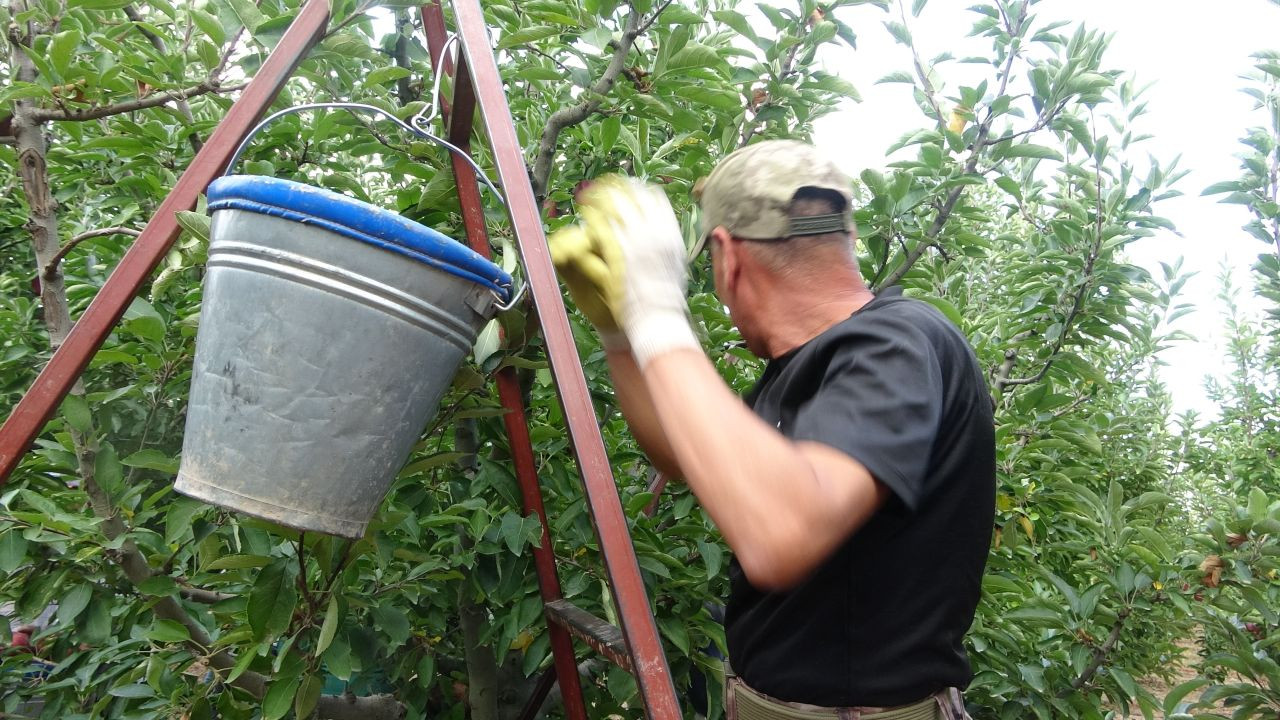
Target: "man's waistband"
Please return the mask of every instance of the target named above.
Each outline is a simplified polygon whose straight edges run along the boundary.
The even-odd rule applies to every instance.
[[[727,677],[726,708],[728,720],[962,720],[966,718],[959,691],[949,688],[917,702],[901,706],[881,708],[875,707],[829,708],[779,700],[752,689],[738,677],[731,675]]]

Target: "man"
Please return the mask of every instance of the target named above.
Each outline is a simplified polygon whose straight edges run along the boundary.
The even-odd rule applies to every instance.
[[[964,718],[959,692],[972,676],[962,640],[974,617],[993,522],[995,486],[993,416],[982,371],[962,334],[928,303],[903,297],[897,288],[873,295],[860,276],[853,246],[851,181],[815,148],[792,140],[756,143],[725,158],[700,187],[699,201],[718,294],[751,351],[770,362],[745,404],[730,391],[700,348],[686,314],[686,267],[681,232],[662,190],[615,178],[599,181],[585,192],[579,209],[583,225],[552,237],[553,255],[580,307],[602,331],[621,407],[632,431],[658,468],[686,480],[734,552],[726,624],[731,674],[726,701],[731,718]]]

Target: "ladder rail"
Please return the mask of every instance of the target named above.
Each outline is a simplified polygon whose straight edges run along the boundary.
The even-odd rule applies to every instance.
[[[563,595],[556,568],[549,524],[543,503],[522,395],[514,368],[507,367],[499,371],[496,379],[500,400],[506,410],[503,419],[508,437],[515,474],[522,493],[523,513],[536,513],[541,527],[541,543],[533,551],[540,592],[544,604],[560,600]],[[422,6],[421,14],[435,73],[449,73],[455,76],[454,96],[451,102],[442,95],[433,99],[447,128],[447,139],[465,152],[470,152],[475,102],[466,56],[462,54],[455,70],[445,52],[447,41],[442,8],[436,3]],[[473,167],[457,155],[450,155],[467,240],[472,249],[486,257],[492,254],[479,185]],[[566,716],[571,720],[588,720],[571,637],[566,628],[550,623],[548,627],[556,676],[560,684]],[[535,691],[538,706],[542,700]]]
[[[526,282],[543,331],[548,357],[582,478],[622,631],[634,668],[636,681],[645,702],[646,716],[652,720],[674,720],[681,717],[670,670],[664,653],[596,417],[543,230],[542,223],[496,61],[490,45],[479,0],[453,0],[454,17],[484,127],[488,134],[500,184],[506,194],[509,212],[526,275]]]

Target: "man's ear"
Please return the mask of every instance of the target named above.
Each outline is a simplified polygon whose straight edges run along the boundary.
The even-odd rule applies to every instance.
[[[725,288],[732,291],[736,285],[738,276],[741,271],[741,242],[736,239],[722,226],[718,226],[711,231],[709,239],[719,259],[717,272],[720,276],[720,281],[725,284]]]

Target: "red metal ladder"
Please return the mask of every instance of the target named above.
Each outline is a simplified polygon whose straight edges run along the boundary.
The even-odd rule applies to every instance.
[[[474,116],[477,109],[493,156],[525,272],[534,312],[542,328],[552,375],[558,391],[619,620],[617,627],[571,604],[562,596],[523,403],[514,368],[498,371],[497,384],[525,514],[536,512],[542,525],[542,543],[533,553],[550,634],[555,673],[547,672],[526,705],[523,717],[532,716],[557,678],[569,720],[588,720],[572,640],[575,636],[635,677],[647,719],[674,720],[681,716],[669,667],[662,647],[550,257],[540,217],[492,48],[489,43],[479,0],[451,0],[459,46],[457,67],[444,53],[448,38],[442,0],[432,0],[420,8],[435,71],[454,75],[452,98],[435,98],[448,125],[447,139],[464,151],[470,151]],[[8,477],[179,234],[175,212],[194,208],[199,195],[225,168],[235,148],[269,107],[311,46],[321,37],[329,21],[329,0],[307,0],[280,42],[217,127],[30,388],[0,428],[0,486]],[[465,160],[450,154],[469,246],[487,257],[491,252],[477,178]]]

